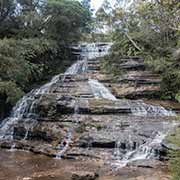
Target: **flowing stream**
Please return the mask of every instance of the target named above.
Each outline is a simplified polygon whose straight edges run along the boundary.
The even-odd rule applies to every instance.
[[[116,98],[104,85],[97,80],[91,79],[89,79],[89,83],[95,97],[95,98],[106,99],[115,101],[116,99]]]
[[[115,153],[115,163],[114,161],[111,165],[115,167],[115,169],[117,168],[121,168],[126,166],[130,163],[141,160],[141,161],[145,160],[154,159],[159,159],[159,155],[160,155],[158,148],[160,148],[164,139],[169,133],[177,124],[174,122],[173,124],[171,121],[171,124],[167,124],[165,128],[164,126],[164,131],[158,132],[156,134],[154,137],[155,138],[150,139],[146,142],[133,150],[130,150],[126,152],[126,153],[122,155],[120,151],[121,142],[117,140],[114,155]]]
[[[92,59],[98,57],[100,57],[106,55],[110,47],[111,46],[102,47],[99,52],[99,50],[94,43],[91,44],[86,44],[86,46],[82,51],[81,56],[81,60],[79,60],[72,65],[72,66],[68,68],[64,74],[64,76],[61,80],[61,75],[57,75],[52,78],[50,82],[44,85],[37,89],[35,89],[30,92],[18,101],[16,105],[13,109],[10,116],[4,120],[0,127],[0,139],[8,139],[13,140],[14,126],[24,119],[25,126],[26,132],[24,137],[23,140],[27,140],[28,134],[31,128],[36,125],[36,121],[37,115],[33,112],[36,107],[37,100],[38,98],[46,94],[50,93],[51,87],[59,81],[62,80],[62,84],[66,77],[66,76],[70,75],[72,76],[74,75],[83,73],[87,71],[87,59]],[[58,150],[59,149],[61,150],[60,151],[57,155],[57,157],[61,157],[68,147],[70,142],[72,138],[73,130],[69,129],[65,138],[63,142],[59,144]],[[108,95],[108,93],[104,86],[102,93],[107,93]],[[77,106],[75,106],[75,116],[76,116],[78,109],[77,111]],[[98,82],[99,88],[100,91],[102,85]],[[102,98],[106,98],[106,94],[104,94]],[[13,143],[12,148],[16,147]],[[64,144],[64,149],[63,147]]]
[[[169,110],[166,110],[164,107],[156,105],[145,104],[144,102],[136,102],[132,107],[131,105],[132,114],[136,116],[173,116],[177,115],[173,112]]]
[[[29,131],[35,126],[37,122],[36,120],[37,116],[34,110],[36,106],[37,99],[46,94],[50,93],[51,87],[59,81],[65,82],[66,76],[72,76],[77,75],[88,72],[88,60],[103,56],[108,54],[108,51],[111,45],[98,48],[93,44],[87,44],[83,49],[82,47],[81,59],[74,63],[64,74],[63,80],[61,79],[61,75],[54,76],[50,82],[44,85],[38,89],[33,90],[22,98],[19,101],[13,109],[10,117],[6,118],[3,122],[0,127],[0,139],[6,139],[13,140],[14,126],[17,125],[22,119],[24,120],[26,132],[23,140],[27,140]],[[154,151],[154,147],[160,145],[166,136],[167,134],[166,130],[162,132],[157,132],[156,136],[138,147],[134,151],[130,150],[125,153],[123,157],[120,156],[120,143],[118,138],[116,142],[115,152],[115,156],[117,159],[118,166],[123,167],[127,165],[130,162],[137,160],[149,159],[154,157],[157,155]],[[170,116],[176,115],[173,112],[169,111],[164,108],[160,106],[149,105],[142,102],[136,102],[132,103],[128,103],[134,116]],[[102,83],[95,79],[89,79],[88,82],[89,85],[95,98],[101,99],[105,99],[110,100],[115,102],[119,100],[111,93],[109,89],[105,87]],[[74,130],[71,128],[69,128],[65,137],[63,141],[60,142],[57,148],[58,152],[56,158],[61,158],[67,150],[71,142],[72,142]],[[78,121],[78,116],[77,116],[79,108],[76,102],[74,110],[74,117],[75,121]],[[13,143],[12,150],[15,146]]]

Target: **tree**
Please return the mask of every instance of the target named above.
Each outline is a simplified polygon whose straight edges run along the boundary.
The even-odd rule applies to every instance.
[[[44,12],[43,12],[45,17],[49,18],[47,22],[47,26],[45,28],[46,35],[54,39],[58,39],[58,41],[62,43],[76,41],[79,37],[81,33],[86,27],[89,20],[89,14],[87,13],[87,9],[83,8],[83,7],[78,1],[68,0],[49,0],[45,8]]]
[[[15,8],[15,4],[13,0],[0,0],[0,23],[1,23],[5,20],[7,20],[5,19],[11,17],[14,13]]]
[[[14,1],[12,0],[0,0],[0,38],[2,37],[6,37],[11,36],[12,32],[11,29],[15,27],[17,25],[14,23],[15,9],[16,7]]]
[[[81,3],[83,7],[89,10],[90,13],[91,11],[91,0],[82,0]]]

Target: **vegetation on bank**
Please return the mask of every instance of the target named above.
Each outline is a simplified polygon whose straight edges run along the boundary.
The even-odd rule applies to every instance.
[[[180,173],[179,169],[180,165],[180,149],[178,150],[171,150],[169,153],[170,158],[169,167],[173,177],[173,180],[180,180]],[[169,143],[171,143],[178,148],[180,148],[180,128],[177,128],[175,133],[171,134],[168,138]]]
[[[81,34],[89,30],[89,23],[91,20],[91,13],[88,7],[89,1],[85,0],[81,2],[73,0],[16,0],[18,1],[10,0],[0,0],[0,111],[0,120],[4,115],[5,107],[13,106],[21,96],[32,88],[34,84],[46,79],[49,76],[56,73],[62,72],[67,65],[71,63],[71,57],[70,50],[67,48],[69,44],[77,42],[81,38]]]
[[[112,52],[109,57],[106,58],[104,62],[106,70],[115,75],[121,74],[123,72],[116,66],[112,67],[111,65],[117,63],[120,59],[121,56],[140,56],[144,58],[148,69],[160,74],[162,78],[161,91],[161,95],[163,99],[167,99],[176,100],[180,102],[180,26],[179,22],[180,18],[180,5],[179,1],[168,0],[138,1],[133,1],[131,4],[127,5],[129,3],[121,3],[117,0],[113,8],[110,3],[106,0],[105,0],[102,6],[97,13],[97,17],[100,27],[105,26],[108,31],[111,35],[114,44],[112,48]]]

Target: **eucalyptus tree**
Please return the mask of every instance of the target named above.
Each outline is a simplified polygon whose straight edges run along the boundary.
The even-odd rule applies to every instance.
[[[62,43],[67,42],[71,42],[76,40],[80,37],[81,33],[86,28],[87,24],[90,19],[90,16],[88,10],[81,5],[80,2],[72,0],[48,0],[46,5],[43,11],[43,16],[47,17],[46,18],[46,25],[44,29],[45,34],[51,38],[55,39]]]

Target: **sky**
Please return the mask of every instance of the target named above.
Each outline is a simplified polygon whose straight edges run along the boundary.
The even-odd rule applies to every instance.
[[[91,5],[93,10],[94,9],[96,12],[98,9],[102,4],[104,0],[91,0]],[[127,2],[126,0],[122,0],[121,3],[123,4],[121,4],[124,8],[126,6],[127,8],[128,4],[130,5],[133,1],[133,0]],[[107,0],[111,3],[112,7],[115,3],[115,0]]]
[[[102,4],[104,0],[91,0],[91,5],[93,10],[94,9],[96,12],[98,9],[98,7],[99,9]],[[115,0],[107,0],[112,4],[110,5],[114,5]]]
[[[91,0],[91,4],[93,10],[94,8],[96,10],[100,7],[104,0]]]

